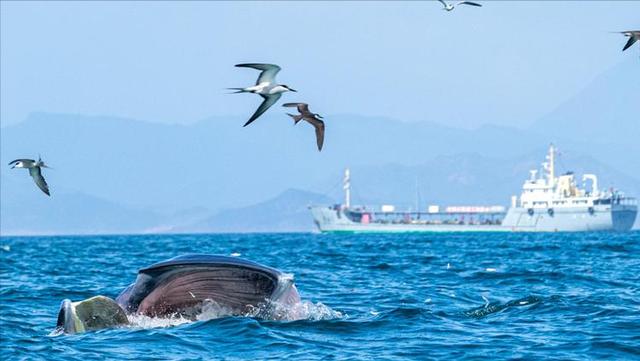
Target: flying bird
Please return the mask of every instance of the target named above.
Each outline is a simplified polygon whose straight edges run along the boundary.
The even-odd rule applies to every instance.
[[[253,68],[253,69],[262,70],[254,86],[243,88],[230,88],[228,89],[237,91],[233,93],[244,93],[246,92],[260,95],[264,100],[252,116],[244,125],[244,128],[259,117],[274,104],[275,104],[284,92],[291,91],[295,92],[297,91],[283,84],[277,84],[275,78],[277,74],[281,69],[279,66],[272,64],[250,63],[246,64],[238,64],[234,66],[238,67]]]
[[[36,185],[47,195],[50,196],[48,185],[43,177],[41,172],[41,168],[49,168],[39,157],[38,161],[30,159],[17,159],[9,163],[12,167],[10,168],[27,168]]]
[[[454,4],[453,3],[449,4],[448,4],[443,0],[438,0],[439,2],[443,4],[443,10],[450,11],[454,10],[455,7],[459,5],[468,5],[473,6],[480,7],[482,6],[481,4],[469,1],[460,1]]]
[[[624,51],[634,44],[634,43],[640,39],[640,30],[635,30],[637,31],[623,31],[619,33],[626,35],[625,36],[629,37],[629,39],[625,45],[622,51]]]
[[[296,115],[286,113],[293,118],[295,124],[302,120],[304,120],[314,126],[315,130],[318,150],[321,151],[323,146],[325,129],[325,123],[320,119],[324,118],[319,114],[310,112],[307,103],[285,103],[282,107],[296,107],[300,114]]]

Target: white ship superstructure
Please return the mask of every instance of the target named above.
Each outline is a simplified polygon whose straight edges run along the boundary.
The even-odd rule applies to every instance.
[[[519,231],[586,231],[609,230],[629,230],[633,225],[637,211],[637,202],[634,198],[626,197],[620,192],[612,189],[605,191],[599,189],[597,176],[593,174],[583,174],[582,179],[582,188],[577,183],[575,175],[571,172],[555,177],[555,164],[556,150],[551,144],[546,160],[542,165],[543,172],[538,176],[537,170],[531,170],[529,179],[524,182],[519,200],[515,195],[512,199],[512,205],[503,222],[503,226]]]
[[[605,191],[599,189],[597,176],[593,174],[584,174],[581,179],[582,186],[578,185],[574,174],[570,172],[556,177],[555,161],[556,151],[552,144],[542,166],[542,173],[535,170],[530,171],[530,178],[523,183],[521,196],[512,196],[510,209],[505,214],[505,208],[501,206],[452,206],[444,207],[429,205],[426,212],[414,211],[396,211],[392,205],[385,205],[380,207],[352,206],[350,196],[351,181],[349,169],[346,170],[344,181],[345,201],[343,205],[311,207],[315,223],[322,232],[410,232],[501,231],[535,231],[542,232],[565,231],[624,231],[632,229],[637,213],[637,201],[633,198],[624,196],[621,192],[612,189]]]

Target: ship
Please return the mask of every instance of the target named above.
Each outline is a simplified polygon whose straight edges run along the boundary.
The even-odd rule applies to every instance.
[[[343,185],[345,199],[343,204],[309,206],[314,222],[320,232],[578,232],[601,231],[628,231],[633,227],[637,214],[638,203],[635,198],[625,196],[623,192],[614,189],[602,190],[598,189],[598,177],[594,174],[582,174],[582,188],[577,183],[576,175],[571,171],[556,177],[555,171],[556,149],[552,143],[540,170],[531,170],[529,178],[525,180],[520,196],[512,195],[509,209],[502,205],[478,206],[450,206],[428,205],[427,210],[401,211],[392,205],[372,206],[351,206],[351,179],[350,170],[346,168]]]

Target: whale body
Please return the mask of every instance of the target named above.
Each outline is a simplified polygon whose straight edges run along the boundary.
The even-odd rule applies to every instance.
[[[214,255],[193,254],[173,258],[150,266],[139,271],[135,282],[122,291],[115,300],[100,295],[80,302],[63,301],[58,316],[57,326],[65,333],[74,333],[128,324],[127,315],[143,315],[151,317],[166,317],[179,316],[195,320],[206,305],[214,305],[226,315],[237,316],[250,316],[263,319],[297,319],[296,307],[301,301],[292,276],[273,268],[240,258]]]
[[[190,316],[190,311],[195,311],[205,300],[212,301],[223,307],[230,309],[232,314],[245,314],[256,307],[262,308],[261,316],[267,318],[274,304],[292,306],[300,302],[300,298],[291,276],[280,271],[254,262],[233,257],[210,255],[186,255],[155,264],[139,271],[136,281],[121,293],[115,301],[128,313],[136,313],[154,317],[175,314]]]

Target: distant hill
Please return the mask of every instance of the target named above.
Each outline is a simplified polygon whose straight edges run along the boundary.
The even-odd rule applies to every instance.
[[[40,193],[24,170],[16,170],[16,177],[2,179],[3,198],[1,203],[0,234],[79,234],[114,233],[267,232],[312,231],[314,227],[308,206],[312,204],[333,204],[342,201],[341,173],[337,172],[324,182],[333,186],[314,192],[289,188],[277,196],[250,206],[231,208],[215,212],[199,207],[172,212],[149,208],[133,208],[87,195],[58,190],[49,198]],[[518,194],[529,169],[538,167],[544,151],[525,156],[504,160],[466,153],[450,156],[440,156],[419,165],[410,166],[394,164],[352,166],[353,203],[371,205],[392,204],[405,209],[418,207],[424,210],[428,204],[451,205],[497,204],[508,205],[511,194]],[[561,156],[558,165],[558,172],[573,170],[579,175],[588,172],[600,174],[600,187],[616,186],[631,194],[640,194],[640,182],[588,157],[571,157]],[[9,184],[13,192],[4,191]],[[319,192],[328,192],[328,196]]]
[[[288,189],[274,198],[251,206],[221,211],[215,215],[194,224],[175,229],[179,231],[194,232],[289,232],[293,231],[306,232],[314,230],[312,218],[307,206],[314,204],[328,204],[332,203],[331,199],[324,195],[296,189]]]
[[[597,77],[580,92],[569,99],[533,125],[530,130],[539,134],[547,135],[554,138],[581,139],[600,144],[613,143],[632,145],[637,152],[640,145],[640,63],[637,58],[630,58],[605,72]]]
[[[243,119],[211,118],[192,125],[179,126],[108,117],[37,113],[17,125],[3,128],[0,137],[0,161],[5,164],[18,157],[36,157],[39,152],[55,169],[46,172],[53,193],[60,187],[134,208],[167,209],[174,211],[196,207],[217,210],[251,205],[293,187],[319,189],[329,175],[339,173],[345,166],[388,164],[418,165],[442,156],[469,153],[500,159],[511,158],[531,153],[542,154],[550,141],[556,140],[561,150],[569,154],[590,156],[635,178],[640,178],[640,162],[636,162],[636,152],[630,146],[612,143],[606,145],[573,140],[557,140],[550,137],[516,129],[488,126],[473,130],[456,129],[429,123],[406,123],[387,119],[340,115],[328,117],[325,147],[321,153],[315,149],[313,129],[307,124],[293,125],[283,114],[273,111],[246,128],[242,127]],[[1,166],[0,174],[10,177],[16,176],[10,169]],[[14,192],[9,183],[2,192]]]
[[[461,154],[450,156],[439,156],[420,165],[412,166],[393,164],[374,166],[357,166],[351,168],[351,179],[353,199],[354,203],[379,205],[384,204],[394,204],[404,208],[414,208],[417,200],[420,209],[426,209],[427,204],[452,205],[477,205],[492,204],[509,206],[511,195],[519,195],[523,183],[529,176],[529,169],[539,169],[546,153],[543,151],[508,159],[489,158],[475,154]],[[583,173],[596,173],[599,177],[599,187],[604,190],[613,187],[624,190],[628,195],[640,195],[640,181],[586,156],[560,156],[556,166],[559,173],[574,171],[580,184]],[[329,194],[338,199],[342,198],[342,189],[335,189]]]
[[[26,170],[16,168],[17,178],[2,176],[0,186],[2,190],[2,199],[0,203],[0,234],[20,234],[24,235],[35,234],[86,234],[146,232],[161,222],[162,217],[154,212],[128,207],[93,196],[62,189],[53,189],[50,198],[43,194],[33,183]]]
[[[583,90],[528,129],[520,129],[488,125],[475,129],[460,129],[429,122],[409,123],[391,119],[342,114],[326,116],[326,138],[323,152],[316,150],[313,129],[306,123],[296,125],[276,106],[250,126],[243,129],[244,117],[213,117],[188,125],[170,125],[109,116],[90,116],[71,114],[33,113],[23,122],[2,128],[0,134],[0,227],[0,233],[80,233],[161,232],[198,230],[211,231],[303,230],[304,204],[307,200],[320,203],[343,198],[339,190],[343,168],[352,167],[355,201],[366,203],[395,203],[409,206],[415,203],[417,179],[421,203],[508,203],[510,194],[518,193],[529,168],[538,167],[551,141],[561,150],[560,169],[599,174],[602,186],[614,185],[631,195],[640,196],[640,106],[637,100],[640,89],[640,66],[633,58],[604,73]],[[25,170],[10,170],[5,164],[18,157],[37,157],[38,153],[54,168],[44,171],[52,192],[52,198],[39,194]],[[312,190],[315,195],[297,193],[290,188]]]

